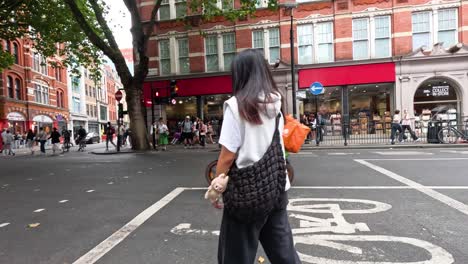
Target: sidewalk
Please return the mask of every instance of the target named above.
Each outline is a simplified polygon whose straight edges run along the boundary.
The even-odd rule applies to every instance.
[[[443,144],[413,143],[401,143],[393,145],[389,144],[385,144],[351,145],[346,146],[342,145],[325,145],[315,146],[315,144],[304,144],[301,150],[303,151],[318,150],[322,150],[355,149],[404,149],[427,148],[468,148],[468,143],[448,144]]]

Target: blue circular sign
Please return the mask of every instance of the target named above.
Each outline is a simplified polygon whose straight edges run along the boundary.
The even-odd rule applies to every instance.
[[[319,82],[316,82],[312,83],[312,84],[309,89],[312,94],[315,95],[319,95],[323,93],[324,91],[324,86]]]

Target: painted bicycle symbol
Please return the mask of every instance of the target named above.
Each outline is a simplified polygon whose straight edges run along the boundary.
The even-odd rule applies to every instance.
[[[373,214],[389,210],[393,207],[388,204],[376,201],[357,199],[327,198],[300,198],[298,199],[290,199],[288,210],[296,247],[302,263],[351,264],[450,264],[454,262],[453,256],[443,248],[426,241],[407,237],[376,235],[368,235],[362,234],[371,230],[366,223],[351,223],[346,220],[345,215]],[[200,229],[192,229],[190,223],[182,223],[173,228],[171,232],[177,235],[185,235],[218,236],[220,231],[211,231]],[[410,257],[415,256],[426,259],[420,260],[410,259],[402,260],[403,256],[394,253],[400,248],[410,248],[412,253]],[[393,251],[393,254],[387,251]]]

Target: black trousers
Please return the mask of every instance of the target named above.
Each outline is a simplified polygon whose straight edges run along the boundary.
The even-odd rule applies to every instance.
[[[260,241],[268,258],[272,264],[297,264],[301,263],[294,246],[293,238],[288,219],[286,208],[288,201],[286,192],[285,192],[278,207],[265,219],[252,223],[247,224],[239,222],[232,218],[224,211],[223,215],[220,232],[218,254],[218,264],[254,264],[259,242]]]

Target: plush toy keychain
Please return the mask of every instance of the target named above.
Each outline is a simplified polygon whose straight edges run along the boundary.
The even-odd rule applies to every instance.
[[[226,190],[229,178],[230,177],[224,174],[221,174],[217,177],[213,179],[206,193],[205,194],[205,199],[209,199],[214,206],[219,209],[222,209],[222,205],[219,201],[220,198],[223,192]]]

